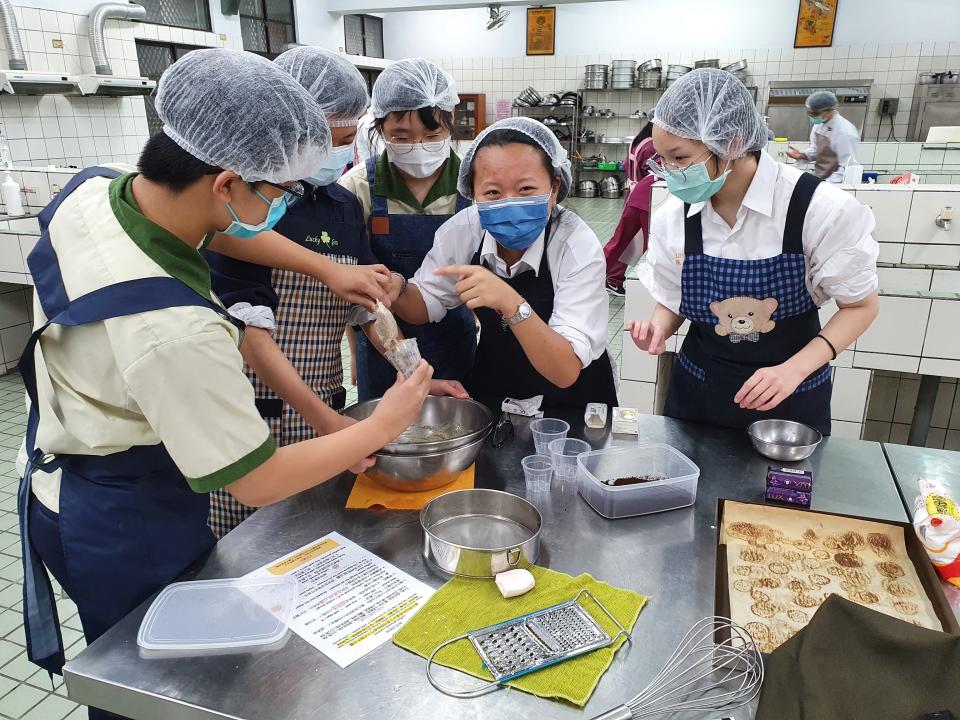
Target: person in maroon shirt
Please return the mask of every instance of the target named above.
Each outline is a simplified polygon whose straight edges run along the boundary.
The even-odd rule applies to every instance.
[[[652,139],[653,122],[648,122],[634,139],[624,165],[627,176],[626,199],[621,218],[612,237],[604,249],[607,270],[606,281],[607,289],[617,295],[623,296],[625,275],[629,262],[637,260],[646,248],[649,223],[651,186],[656,180],[646,165],[647,160],[655,156]],[[641,240],[640,245],[636,244],[635,240]]]

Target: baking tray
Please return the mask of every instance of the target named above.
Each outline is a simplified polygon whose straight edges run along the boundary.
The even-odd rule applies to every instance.
[[[916,570],[921,584],[945,632],[955,635],[960,635],[960,624],[944,594],[939,577],[932,565],[911,524],[860,516],[793,507],[786,508],[762,503],[738,500],[731,498],[732,502],[791,510],[795,512],[805,512],[871,522],[903,528],[907,552]],[[715,614],[724,617],[730,617],[730,606],[728,581],[726,545],[719,542],[723,519],[726,498],[719,498],[717,505],[716,531],[717,535],[715,589]],[[717,640],[726,639],[718,633]]]

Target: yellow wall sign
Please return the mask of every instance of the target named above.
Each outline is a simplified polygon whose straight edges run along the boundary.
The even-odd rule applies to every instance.
[[[527,56],[542,55],[555,55],[555,30],[556,8],[552,7],[527,8],[527,45],[526,52]]]
[[[838,0],[800,0],[798,14],[795,37],[795,48],[832,47]]]
[[[329,539],[325,539],[310,546],[304,549],[300,552],[273,565],[267,568],[268,572],[274,575],[284,575],[297,569],[317,558],[339,547],[339,544],[334,541]]]

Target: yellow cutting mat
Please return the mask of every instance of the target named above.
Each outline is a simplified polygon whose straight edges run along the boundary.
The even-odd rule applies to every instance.
[[[475,482],[474,465],[471,465],[453,482],[440,488],[417,492],[398,491],[382,485],[363,474],[358,475],[345,507],[349,509],[366,509],[376,506],[399,510],[419,510],[436,497],[453,491],[474,488]]]

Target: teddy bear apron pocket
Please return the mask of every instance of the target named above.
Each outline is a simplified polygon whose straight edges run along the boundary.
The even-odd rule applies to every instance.
[[[704,255],[700,212],[685,218],[685,248],[681,279],[680,314],[689,320],[691,325],[678,356],[664,413],[670,416],[741,428],[756,420],[766,418],[784,418],[802,421],[829,435],[830,423],[831,368],[828,363],[813,373],[779,407],[764,413],[740,409],[732,399],[755,370],[785,362],[814,338],[821,329],[817,308],[806,287],[806,266],[802,243],[803,224],[809,202],[820,181],[811,175],[801,176],[791,199],[785,223],[781,254],[770,258],[748,261]]]

